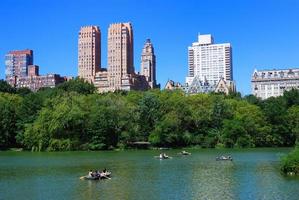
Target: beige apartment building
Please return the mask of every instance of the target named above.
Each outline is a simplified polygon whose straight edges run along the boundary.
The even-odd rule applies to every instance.
[[[78,71],[79,77],[84,78],[95,85],[99,92],[105,92],[121,90],[145,90],[151,88],[150,84],[152,85],[156,85],[155,74],[155,56],[153,51],[142,61],[143,65],[148,60],[150,60],[152,69],[151,74],[147,73],[143,74],[135,73],[134,64],[133,28],[131,23],[115,23],[110,25],[108,31],[107,64],[107,68],[101,68],[101,38],[100,29],[96,26],[88,26],[82,27],[79,33],[78,46]]]
[[[110,90],[114,91],[115,90],[130,90],[132,85],[132,79],[134,74],[133,57],[133,31],[131,23],[118,23],[109,25],[108,34],[108,61],[107,59],[108,67],[108,82]]]
[[[100,63],[101,56],[100,43],[100,31],[98,27],[94,26],[82,27],[79,34],[78,55],[79,53],[78,71],[79,77],[83,78],[93,83],[97,88],[99,92],[105,92],[121,90],[145,90],[149,88],[149,84],[146,80],[145,76],[135,73],[134,64],[133,32],[133,29],[131,23],[114,23],[109,26],[108,33],[107,63],[108,64],[107,69],[101,68]]]
[[[101,67],[101,34],[100,30],[98,26],[85,26],[80,29],[79,33],[78,46],[78,74],[80,78],[83,78],[89,82],[93,83],[94,82],[94,78],[97,72],[100,71]]]

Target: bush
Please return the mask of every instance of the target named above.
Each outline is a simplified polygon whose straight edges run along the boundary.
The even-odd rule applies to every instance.
[[[299,175],[299,147],[296,148],[296,149],[291,152],[285,157],[282,160],[282,162],[281,171],[286,174],[293,173],[297,175]]]
[[[50,143],[47,149],[49,151],[70,151],[71,149],[71,141],[69,139],[61,140],[55,139],[51,139]]]

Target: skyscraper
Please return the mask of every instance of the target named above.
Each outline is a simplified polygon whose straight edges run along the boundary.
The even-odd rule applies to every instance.
[[[150,40],[151,39],[147,39],[142,50],[141,59],[141,75],[145,76],[150,88],[155,88],[157,87],[156,82],[156,58],[154,52],[154,48]]]
[[[94,82],[94,78],[96,74],[96,72],[100,71],[101,67],[101,34],[100,30],[98,26],[85,26],[80,29],[79,33],[78,42],[78,74],[80,78],[84,78],[86,80],[90,82]]]
[[[131,23],[117,23],[109,25],[108,34],[108,78],[109,86],[111,90],[120,90],[124,89],[126,90],[130,90],[131,80],[133,74],[134,76],[133,51],[133,31]]]
[[[204,81],[212,85],[216,85],[222,77],[226,81],[233,81],[232,60],[232,48],[230,43],[218,44],[214,44],[213,36],[209,35],[198,35],[198,42],[193,43],[192,46],[188,47],[188,63],[189,67],[188,71],[188,75],[186,78],[186,84],[191,85],[195,77],[199,80]]]
[[[94,26],[90,27],[82,27],[79,34],[79,46],[78,44],[79,52],[79,76],[93,82],[99,93],[120,90],[145,90],[149,88],[149,84],[146,80],[146,77],[135,72],[134,68],[133,49],[133,29],[131,23],[117,23],[109,25],[108,33],[107,64],[108,64],[107,68],[102,68],[95,63],[100,63],[100,53],[100,49],[97,48],[96,44],[100,43],[99,28]],[[96,58],[95,62],[91,59]],[[150,75],[154,77],[156,75]]]
[[[27,76],[28,72],[28,65],[32,65],[33,63],[33,51],[31,50],[25,49],[27,50],[22,50],[10,51],[5,57],[5,62],[6,72],[5,70],[6,79],[8,79],[14,77],[20,77]]]

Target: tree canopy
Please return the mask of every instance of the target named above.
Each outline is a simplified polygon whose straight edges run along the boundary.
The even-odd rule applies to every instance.
[[[234,148],[255,147],[293,146],[299,136],[299,92],[295,90],[288,91],[283,96],[261,100],[251,95],[243,97],[238,93],[225,96],[224,94],[200,94],[187,96],[180,91],[167,91],[151,90],[144,92],[133,91],[98,94],[94,86],[80,79],[74,79],[59,85],[55,88],[43,88],[34,94],[26,89],[14,89],[4,82],[0,82],[0,149],[5,149],[13,147],[22,147],[29,150],[42,151],[85,150],[94,150],[118,148],[125,148],[138,141],[149,142],[155,146],[180,147],[194,145],[205,148],[224,147]]]

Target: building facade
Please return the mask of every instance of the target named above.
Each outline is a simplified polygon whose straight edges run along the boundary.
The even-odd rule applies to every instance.
[[[181,83],[177,82],[175,82],[172,80],[168,80],[165,85],[164,89],[167,90],[181,90],[182,88],[182,87]]]
[[[56,74],[39,75],[39,66],[33,64],[33,50],[18,50],[16,51],[11,51],[5,56],[6,74],[6,80],[12,87],[19,88],[26,87],[33,91],[36,91],[44,87],[55,87],[56,85],[65,81],[65,77],[61,77],[60,75]]]
[[[186,77],[186,81],[187,85],[191,85],[195,76],[201,81],[207,82],[211,85],[216,85],[222,77],[226,81],[233,81],[233,75],[232,52],[232,48],[230,43],[219,44],[215,44],[212,35],[198,35],[198,42],[193,43],[192,46],[188,47],[188,76]]]
[[[107,51],[108,58],[107,63],[108,61],[108,81],[109,87],[111,91],[120,90],[130,90],[132,85],[132,76],[136,72],[134,71],[133,56],[133,31],[131,23],[116,23],[110,25],[108,31],[108,53]]]
[[[159,86],[156,81],[156,57],[154,53],[154,49],[153,45],[150,40],[151,39],[147,39],[142,50],[141,59],[141,75],[145,76],[146,80],[151,88],[158,88]]]
[[[101,34],[100,30],[98,26],[85,26],[80,28],[78,39],[78,73],[79,77],[84,79],[93,84],[96,73],[101,70]]]
[[[78,76],[94,84],[100,93],[105,92],[111,92],[121,90],[145,90],[151,88],[157,87],[156,80],[156,71],[154,50],[150,40],[147,40],[142,56],[142,73],[135,72],[134,63],[133,29],[131,23],[114,23],[109,26],[108,31],[107,64],[107,68],[102,68],[100,65],[101,54],[100,47],[100,37],[101,37],[99,28],[95,26],[82,27],[79,33],[78,48]],[[99,49],[98,46],[95,44],[99,44]]]
[[[290,90],[293,88],[299,89],[299,69],[297,68],[291,68],[293,69],[271,70],[254,70],[253,74],[252,75],[251,82],[252,94],[259,98],[264,99],[266,99],[270,97],[275,97],[283,95],[284,91],[286,91]]]
[[[145,76],[135,73],[134,64],[134,60],[133,56],[134,52],[133,43],[133,29],[131,23],[116,23],[110,25],[108,30],[108,34],[107,63],[108,64],[107,69],[101,68],[95,75],[94,80],[94,84],[98,89],[99,93],[105,92],[121,90],[145,90],[149,88],[149,85],[147,81]]]
[[[28,68],[28,75],[26,76],[12,76],[6,79],[7,82],[11,85],[16,88],[28,88],[32,91],[38,91],[39,89],[47,87],[52,88],[59,84],[64,82],[67,79],[64,77],[59,76],[61,75],[55,74],[39,75],[39,66],[35,65],[29,65]]]
[[[175,82],[169,79],[164,88],[164,89],[169,90],[181,90],[187,95],[192,95],[200,93],[209,93],[213,92],[218,93],[222,93],[227,95],[231,92],[235,92],[236,90],[234,82],[230,81],[225,81],[223,77],[219,80],[217,84],[211,84],[206,80],[201,81],[197,75],[193,80],[191,84],[192,85],[184,84],[180,84],[179,82]]]
[[[20,77],[27,76],[28,72],[28,66],[33,64],[33,51],[31,50],[25,49],[27,50],[21,50],[11,51],[5,55],[5,71],[6,79],[10,79],[10,78],[15,76]]]
[[[32,91],[37,91],[42,88],[53,88],[59,84],[64,82],[65,80],[66,82],[65,78],[57,74],[48,74],[46,75],[34,76],[18,77],[14,80],[16,84],[16,88],[24,88],[22,87],[28,88]]]

